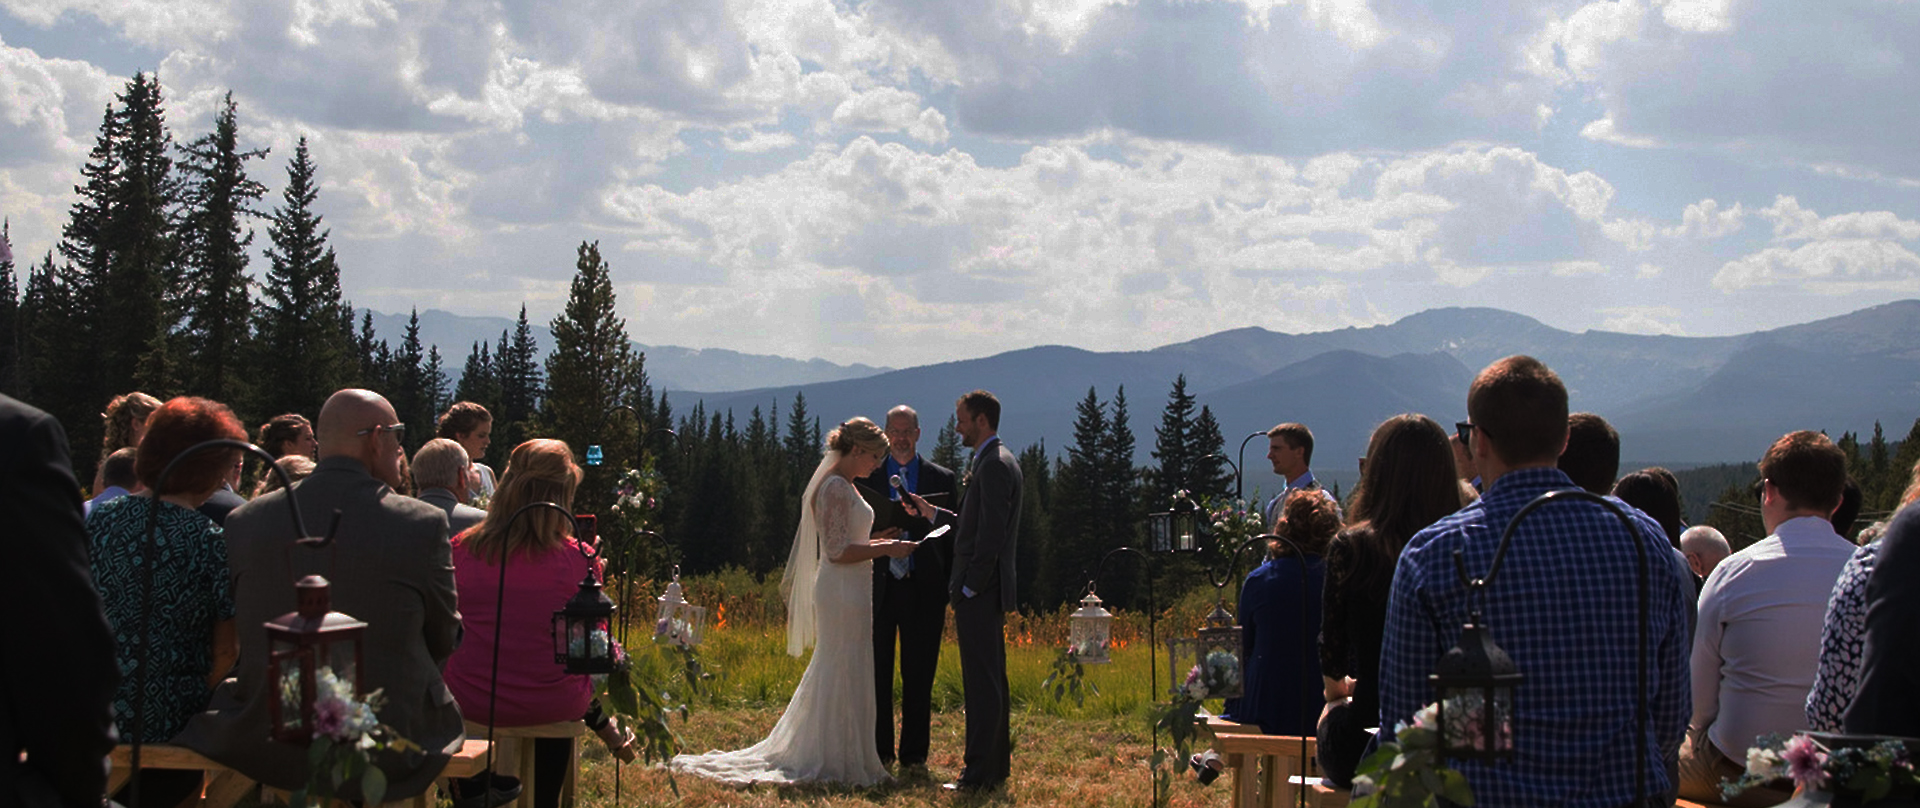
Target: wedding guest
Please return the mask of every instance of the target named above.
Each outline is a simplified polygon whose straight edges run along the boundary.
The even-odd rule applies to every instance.
[[[1829,593],[1855,548],[1834,532],[1830,519],[1841,500],[1847,472],[1846,454],[1821,433],[1800,430],[1777,439],[1760,460],[1762,520],[1770,536],[1730,556],[1710,574],[1700,594],[1698,629],[1691,648],[1693,715],[1680,759],[1681,797],[1694,800],[1720,800],[1719,781],[1743,773],[1747,750],[1762,735],[1807,730],[1806,703],[1818,667],[1816,655]],[[1787,799],[1787,792],[1752,788],[1731,804],[1770,805]]]
[[[496,482],[493,470],[482,461],[490,444],[493,419],[489,411],[482,405],[468,400],[452,404],[437,420],[437,437],[451,439],[460,443],[469,456],[473,478],[469,488],[469,501],[483,501],[494,496]]]
[[[104,429],[100,457],[105,458],[122,448],[137,447],[144,434],[147,418],[162,405],[156,397],[136,391],[117,396],[111,400],[101,415]],[[95,492],[102,490],[103,486],[97,470],[91,490]]]
[[[1556,465],[1578,486],[1593,493],[1605,495],[1612,489],[1619,469],[1620,438],[1616,430],[1602,417],[1593,413],[1582,412],[1571,414],[1568,418],[1566,447],[1556,461]]]
[[[1853,553],[1841,572],[1829,598],[1822,629],[1819,662],[1812,688],[1806,700],[1806,714],[1810,729],[1825,732],[1842,731],[1843,713],[1858,694],[1866,631],[1868,582],[1878,565],[1888,522],[1877,522],[1860,532],[1865,543]],[[1895,517],[1920,497],[1920,463],[1916,463],[1910,474],[1910,481],[1895,509]]]
[[[1333,498],[1319,489],[1294,489],[1286,495],[1274,533],[1298,545],[1298,553],[1284,541],[1270,541],[1265,562],[1246,577],[1241,589],[1237,613],[1242,628],[1245,653],[1242,697],[1227,700],[1222,717],[1240,723],[1258,725],[1265,734],[1297,736],[1311,734],[1321,705],[1320,665],[1311,643],[1321,623],[1326,548],[1340,528],[1339,513]]]
[[[99,808],[105,797],[107,771],[102,762],[114,745],[112,704],[118,672],[114,657],[114,638],[88,567],[88,540],[81,513],[80,489],[71,468],[65,432],[54,417],[0,393],[0,525],[5,525],[6,563],[0,565],[0,612],[11,617],[0,624],[0,709],[0,805],[55,805],[67,808]],[[57,664],[52,664],[46,652],[58,651]]]
[[[318,465],[310,458],[300,454],[288,454],[275,461],[274,465],[285,472],[289,483],[296,483],[312,474]],[[285,487],[279,474],[269,471],[264,473],[256,484],[251,496],[257,498],[269,492]]]
[[[468,492],[470,460],[465,450],[458,442],[443,438],[436,438],[425,443],[415,455],[410,471],[421,500],[434,505],[447,513],[450,532],[456,535],[480,523],[488,512],[465,504]]]
[[[137,450],[133,447],[124,447],[107,456],[100,466],[101,487],[96,495],[84,503],[84,512],[90,514],[93,509],[104,503],[132,493],[140,487],[135,469]]]
[[[1267,455],[1274,473],[1284,481],[1284,486],[1263,507],[1263,522],[1270,528],[1276,525],[1281,513],[1281,506],[1289,491],[1320,487],[1310,469],[1314,443],[1313,435],[1305,425],[1290,422],[1276,425],[1268,431],[1269,449]]]
[[[1483,576],[1490,567],[1503,530],[1518,511],[1547,491],[1572,487],[1574,480],[1555,466],[1568,442],[1567,391],[1558,376],[1533,357],[1514,356],[1496,361],[1477,374],[1467,393],[1474,460],[1488,487],[1480,499],[1414,535],[1404,547],[1395,570],[1380,657],[1381,740],[1435,698],[1429,675],[1442,655],[1457,645],[1471,611],[1524,675],[1524,705],[1513,712],[1515,752],[1511,761],[1457,761],[1480,808],[1554,806],[1593,808],[1633,805],[1672,794],[1667,762],[1684,734],[1687,700],[1687,617],[1690,583],[1659,526],[1643,514],[1630,516],[1635,528],[1629,536],[1611,508],[1578,499],[1554,503],[1515,526],[1495,581],[1474,596],[1458,570]],[[1640,627],[1650,631],[1649,693],[1636,692]],[[1643,556],[1651,562],[1649,619],[1642,622],[1635,583]],[[1652,727],[1636,719],[1636,704],[1647,699]],[[1645,791],[1636,794],[1636,771],[1646,771]],[[1643,761],[1631,758],[1640,741],[1646,745]]]
[[[236,456],[224,477],[222,486],[197,509],[217,525],[223,526],[228,515],[247,500],[237,493],[245,466],[245,456]]]
[[[1407,539],[1475,498],[1463,495],[1451,457],[1453,443],[1438,423],[1423,415],[1405,414],[1388,419],[1373,431],[1361,477],[1349,503],[1352,525],[1335,537],[1328,548],[1319,652],[1326,705],[1317,726],[1318,756],[1324,776],[1340,788],[1348,788],[1379,719],[1379,661],[1388,600],[1398,556]]]
[[[1849,537],[1863,506],[1863,493],[1857,482],[1850,477],[1846,482],[1840,505],[1834,512],[1830,520],[1835,532],[1843,537]]]
[[[1845,710],[1842,725],[1847,734],[1920,736],[1920,655],[1915,655],[1914,638],[1920,635],[1920,602],[1916,602],[1917,588],[1911,584],[1920,570],[1920,543],[1920,508],[1902,507],[1881,537],[1878,561],[1865,586],[1863,634],[1858,691]],[[1910,485],[1904,499],[1910,503],[1916,488]]]
[[[1680,537],[1683,530],[1682,505],[1677,485],[1665,469],[1656,467],[1632,472],[1622,477],[1612,486],[1612,495],[1653,518],[1667,535],[1673,548],[1678,549]]]
[[[1704,525],[1690,527],[1681,534],[1680,548],[1696,581],[1696,590],[1704,585],[1704,579],[1732,553],[1730,545],[1719,529]]]
[[[318,445],[311,423],[304,416],[297,413],[286,413],[274,417],[258,428],[256,444],[277,459],[290,455],[302,455],[311,459],[317,457]]]
[[[616,755],[633,760],[632,736],[598,710],[589,676],[568,674],[554,658],[552,616],[577,592],[579,583],[600,564],[587,557],[565,514],[541,507],[513,518],[528,503],[551,502],[569,508],[583,474],[565,442],[538,438],[514,448],[489,511],[478,524],[454,537],[453,560],[466,631],[464,641],[446,664],[446,681],[476,736],[489,724],[499,727],[532,726],[584,718]],[[535,738],[534,806],[541,808],[557,807],[574,740],[570,738]]]
[[[137,474],[147,491],[102,504],[88,518],[93,575],[117,638],[121,683],[114,700],[115,722],[122,740],[164,744],[181,731],[191,717],[206,708],[211,690],[228,674],[239,653],[226,541],[220,529],[196,509],[225,484],[229,470],[241,457],[237,449],[205,450],[178,460],[188,449],[204,441],[218,439],[245,440],[245,430],[226,406],[206,399],[182,397],[167,402],[150,416],[138,453]],[[141,802],[152,805],[174,805],[199,789],[200,771],[141,770]],[[157,497],[159,514],[156,536],[149,543],[146,530]],[[170,463],[171,473],[159,479]]]

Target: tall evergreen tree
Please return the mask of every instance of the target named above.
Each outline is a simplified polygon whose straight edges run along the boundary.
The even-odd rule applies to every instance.
[[[1155,429],[1155,447],[1150,455],[1158,461],[1158,466],[1149,473],[1151,499],[1156,502],[1166,500],[1177,490],[1190,488],[1195,480],[1194,432],[1195,428],[1195,397],[1188,392],[1184,374],[1179,374],[1174,382],[1159,425]]]
[[[192,356],[187,388],[196,394],[227,402],[239,401],[257,366],[248,361],[252,345],[250,323],[253,305],[247,268],[253,233],[243,220],[262,216],[255,206],[265,193],[265,186],[247,176],[245,162],[267,156],[266,149],[240,150],[236,106],[229,91],[216,117],[214,130],[183,147],[180,168],[185,176],[184,211],[180,232],[187,284],[184,296],[187,347]]]
[[[1041,548],[1052,545],[1049,534],[1053,463],[1042,440],[1023,448],[1016,457],[1024,477],[1015,564],[1017,570],[1028,571],[1016,575],[1016,604],[1023,609],[1038,610],[1049,604],[1080,595],[1078,591],[1042,593],[1033,574],[1041,567]]]
[[[262,368],[272,368],[273,383],[258,386],[255,407],[266,417],[285,412],[314,413],[334,390],[369,382],[365,363],[372,350],[371,315],[364,322],[366,342],[361,345],[354,337],[352,307],[343,300],[335,254],[327,242],[330,235],[314,207],[319,195],[317,171],[304,137],[299,140],[287,168],[287,184],[282,194],[282,204],[273,210],[268,228],[270,243],[265,251],[269,264],[262,286],[257,347]]]
[[[540,411],[541,430],[582,451],[589,445],[602,445],[606,468],[626,468],[636,461],[631,452],[638,438],[631,420],[609,418],[609,412],[633,399],[645,385],[644,359],[628,339],[624,319],[618,316],[609,265],[600,256],[597,242],[583,242],[578,249],[575,275],[566,307],[550,324],[555,345],[546,362],[546,393]],[[587,512],[601,512],[610,501],[611,485],[588,485],[582,488],[576,506]]]
[[[1102,543],[1102,475],[1110,424],[1104,404],[1091,386],[1085,398],[1077,404],[1072,443],[1068,445],[1066,458],[1057,465],[1052,491],[1046,543],[1040,546],[1033,595],[1048,610],[1062,601],[1084,578],[1098,558],[1098,548]]]
[[[543,381],[538,353],[524,303],[511,333],[503,331],[494,356],[501,389],[499,410],[494,411],[494,444],[503,446],[505,452],[531,436],[530,420],[537,412],[543,393]]]
[[[427,387],[424,366],[427,360],[421,340],[418,311],[413,309],[399,348],[393,353],[386,381],[387,387],[380,391],[389,399],[402,423],[408,424],[409,430],[404,443],[410,453],[431,436],[436,411],[434,397]]]
[[[1223,499],[1233,492],[1233,479],[1224,460],[1224,440],[1218,421],[1207,406],[1202,406],[1189,435],[1190,454],[1194,457],[1191,474],[1190,490],[1194,496]]]
[[[429,346],[427,358],[421,372],[422,387],[427,399],[425,424],[432,424],[439,414],[448,405],[452,403],[449,397],[449,381],[444,368],[444,362],[437,345]],[[423,433],[430,431],[423,426]]]
[[[487,408],[491,414],[500,410],[500,381],[492,356],[490,345],[485,341],[474,341],[453,395],[454,400],[476,402]]]
[[[10,235],[10,222],[0,221],[0,394],[20,397],[19,354],[19,288],[14,270],[15,266]]]
[[[938,432],[934,448],[930,456],[933,461],[954,471],[957,475],[963,471],[966,459],[963,453],[964,446],[958,433],[956,415],[950,413],[946,422]]]
[[[817,464],[823,450],[817,438],[817,425],[808,413],[804,392],[796,391],[787,419],[784,443],[787,489],[797,492],[801,491]]]
[[[181,298],[187,286],[178,268],[178,241],[174,217],[179,198],[178,180],[173,176],[172,142],[165,126],[164,103],[158,77],[137,73],[117,99],[122,103],[122,128],[117,160],[119,171],[112,188],[110,217],[103,239],[111,253],[105,283],[97,287],[98,370],[110,385],[131,380],[136,387],[163,398],[178,390],[181,361],[172,342],[173,326],[183,310]]]

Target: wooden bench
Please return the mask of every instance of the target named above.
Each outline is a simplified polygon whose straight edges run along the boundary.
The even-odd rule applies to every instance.
[[[1347,804],[1347,792],[1324,785],[1321,781],[1316,755],[1317,739],[1260,734],[1255,727],[1238,724],[1214,717],[1209,719],[1207,727],[1213,738],[1212,748],[1223,756],[1230,778],[1232,808],[1286,808],[1299,805],[1302,786],[1307,788],[1307,805],[1338,808]]]
[[[493,768],[496,773],[516,777],[521,781],[523,790],[516,804],[520,808],[531,808],[535,791],[534,739],[563,738],[572,739],[566,777],[560,796],[560,805],[574,804],[580,758],[578,737],[587,732],[584,721],[576,720],[540,725],[513,727],[493,727],[493,736],[497,746]],[[468,721],[464,727],[469,738],[487,738],[488,725]],[[484,759],[476,764],[475,773],[485,766]]]
[[[254,780],[188,748],[161,744],[145,744],[141,751],[141,769],[193,770],[203,772],[203,792],[198,804],[204,808],[230,808],[257,789],[285,797],[284,792],[262,787]],[[468,777],[479,773],[483,768],[487,750],[487,741],[469,737],[459,752],[452,757],[438,779],[441,783],[448,777]],[[111,754],[111,769],[107,793],[112,794],[124,786],[132,777],[130,745],[118,745]],[[409,799],[387,802],[382,805],[411,808],[431,808],[436,803],[431,790]]]

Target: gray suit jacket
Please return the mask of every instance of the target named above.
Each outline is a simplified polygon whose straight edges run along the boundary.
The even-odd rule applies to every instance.
[[[383,689],[386,702],[377,717],[428,753],[423,760],[408,761],[395,754],[375,759],[389,777],[389,800],[421,794],[464,742],[462,718],[440,672],[459,641],[460,629],[446,516],[438,507],[393,492],[352,458],[332,457],[322,460],[313,474],[292,489],[312,532],[324,534],[337,508],[342,514],[333,546],[318,551],[295,547],[285,490],[269,493],[233,511],[225,525],[241,646],[237,675],[216,689],[207,712],[198,716],[174,740],[267,785],[289,789],[305,785],[306,749],[270,740],[264,623],[295,609],[293,582],[300,576],[319,573],[330,579],[332,608],[365,622],[362,690]]]
[[[484,510],[464,504],[455,499],[451,492],[443,488],[430,488],[424,490],[418,495],[418,499],[438,507],[448,515],[449,535],[457,535],[463,531],[480,523],[488,513]]]
[[[1001,611],[1016,609],[1016,584],[1015,553],[1023,487],[1023,475],[1015,457],[1002,441],[996,440],[990,449],[974,460],[958,512],[953,564],[949,582],[949,594],[956,602],[962,599],[962,586],[977,594],[985,594],[997,587]]]

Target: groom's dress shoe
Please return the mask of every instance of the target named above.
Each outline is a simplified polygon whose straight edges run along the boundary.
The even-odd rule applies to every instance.
[[[997,788],[999,784],[979,781],[973,781],[962,779],[954,782],[943,784],[942,788],[946,791],[964,795],[976,795],[988,793]]]

